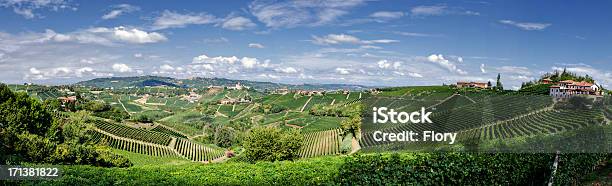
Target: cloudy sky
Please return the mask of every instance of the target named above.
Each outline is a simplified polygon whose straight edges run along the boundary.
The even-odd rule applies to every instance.
[[[612,28],[610,24],[612,1],[489,1],[485,0],[427,1],[323,0],[299,1],[184,1],[180,3],[165,1],[80,1],[58,0],[0,0],[0,81],[7,83],[33,82],[38,83],[65,84],[98,77],[121,76],[154,75],[184,78],[198,76],[292,83],[339,83],[392,86],[407,85],[435,85],[469,80],[482,81],[493,80],[499,72],[507,88],[516,88],[522,82],[538,78],[542,73],[563,68],[582,74],[589,74],[608,89],[612,84]]]

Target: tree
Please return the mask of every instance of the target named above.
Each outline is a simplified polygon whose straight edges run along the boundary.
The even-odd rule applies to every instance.
[[[360,131],[361,121],[361,116],[357,115],[344,119],[341,123],[341,127],[343,130],[345,134],[346,134],[350,133],[357,137],[357,135]]]
[[[499,91],[503,91],[504,90],[503,85],[501,82],[500,78],[501,79],[500,75],[501,77],[500,73],[498,73],[496,82],[496,86],[495,89]]]
[[[101,101],[89,101],[85,103],[83,107],[87,110],[94,112],[100,112],[107,111],[111,109],[111,107],[110,105],[105,103]]]
[[[227,148],[232,146],[235,140],[235,130],[229,127],[222,126],[224,127],[218,127],[215,132],[214,137],[214,141],[216,145],[220,147]]]
[[[70,116],[67,122],[63,125],[62,129],[62,133],[66,141],[70,141],[76,143],[83,143],[88,142],[89,138],[86,134],[87,130],[92,128],[91,123],[88,123],[91,113],[86,111],[79,111],[74,114]]]
[[[298,153],[303,143],[304,137],[298,130],[294,129],[284,131],[278,128],[264,127],[259,127],[251,130],[246,136],[243,141],[244,153],[245,158],[250,161],[269,161],[292,160],[298,158]]]
[[[129,160],[121,156],[113,154],[111,150],[100,150],[96,146],[85,140],[80,140],[86,137],[83,121],[77,121],[81,118],[77,112],[76,117],[69,118],[69,122],[65,124],[64,129],[60,127],[59,120],[54,118],[47,106],[43,106],[40,102],[30,97],[25,93],[13,93],[5,84],[0,84],[0,164],[22,164],[22,162],[39,163],[87,164],[101,166],[130,166]]]

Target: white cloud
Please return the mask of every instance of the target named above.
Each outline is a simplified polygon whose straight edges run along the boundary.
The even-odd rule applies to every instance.
[[[270,74],[261,74],[259,75],[258,76],[258,77],[266,79],[278,79],[281,77],[276,75]]]
[[[335,22],[340,17],[348,13],[348,9],[355,7],[364,3],[364,0],[346,0],[342,1],[334,0],[319,0],[314,2],[310,1],[254,1],[249,6],[250,13],[267,26],[275,28],[289,28],[301,26],[316,26],[323,25]]]
[[[214,69],[214,67],[210,64],[200,64],[196,65],[192,65],[191,67],[195,70],[200,71],[200,70],[213,71]]]
[[[265,48],[265,46],[259,43],[249,43],[248,46],[250,48]]]
[[[404,13],[399,11],[381,11],[377,12],[370,14],[370,17],[374,18],[385,19],[397,19],[402,17],[403,15],[404,17]]]
[[[155,32],[147,32],[133,28],[129,29],[122,26],[118,27],[115,27],[113,32],[114,36],[116,39],[131,43],[136,43],[140,44],[145,43],[154,43],[168,40],[165,36],[159,33]]]
[[[287,74],[296,73],[298,72],[298,70],[292,67],[279,67],[275,69],[276,72],[287,73]]]
[[[517,74],[525,76],[531,76],[532,74],[532,73],[529,68],[520,66],[503,66],[497,68],[497,71],[504,73],[513,74]]]
[[[125,73],[127,72],[131,72],[133,71],[132,68],[130,68],[127,64],[117,63],[112,65],[112,69],[117,72]]]
[[[224,63],[234,64],[236,62],[240,60],[235,56],[227,57],[220,56],[211,58],[204,54],[193,58],[192,63],[207,63],[211,64]]]
[[[254,58],[244,57],[239,61],[242,63],[243,67],[248,68],[253,68],[259,63],[258,59]]]
[[[381,60],[377,62],[378,67],[382,69],[399,69],[399,68],[401,65],[401,63],[397,61],[395,62],[390,62],[386,60]]]
[[[97,74],[92,67],[87,67],[60,67],[48,68],[40,69],[35,67],[31,67],[26,75],[25,79],[36,80],[45,80],[55,78],[61,78],[82,77],[86,75],[92,75]]]
[[[101,18],[106,20],[109,19],[113,19],[118,17],[124,14],[136,11],[139,11],[140,9],[139,7],[127,4],[118,4],[120,5],[116,5],[112,6],[112,10],[106,14],[101,17]]]
[[[335,69],[336,73],[343,75],[347,75],[351,73],[352,69],[345,68],[341,68],[339,67]]]
[[[433,6],[421,6],[413,7],[410,12],[414,16],[425,16],[440,15],[444,14],[447,7],[448,6],[440,5],[435,5]]]
[[[318,44],[337,44],[346,43],[357,44],[361,42],[362,41],[358,38],[350,35],[342,34],[331,34],[322,37],[314,36],[313,37],[314,40],[313,43]]]
[[[76,10],[76,8],[69,4],[67,0],[0,0],[0,7],[13,8],[13,12],[17,13],[27,19],[32,19],[38,17],[44,17],[34,13],[34,10],[40,9],[44,9],[54,11],[58,11],[63,9],[67,9]]]
[[[272,69],[279,67],[279,65],[270,63],[270,60],[261,60],[256,58],[250,57],[223,56],[211,57],[204,54],[199,56],[193,57],[192,64],[188,65],[187,70],[202,70],[211,71],[214,69],[215,71],[210,73],[218,73],[223,75],[227,74],[238,73],[263,72],[264,71],[271,72],[276,70]],[[285,68],[286,72],[291,72],[291,70],[286,70]]]
[[[454,63],[445,58],[444,57],[442,54],[433,54],[427,57],[427,61],[434,63],[435,63],[451,72],[456,73],[463,75],[467,74],[467,72],[458,68]],[[458,63],[459,62],[462,61],[461,58],[457,58]]]
[[[210,24],[215,23],[219,21],[216,17],[207,13],[203,13],[195,14],[194,13],[182,14],[175,12],[165,10],[160,17],[155,18],[153,25],[153,29],[181,28],[191,24],[199,25],[204,24]]]
[[[135,53],[133,56],[136,58],[141,58],[144,56],[140,53]]]
[[[41,33],[29,33],[18,35],[8,35],[9,39],[18,40],[18,45],[31,44],[36,44],[52,42],[74,42],[84,44],[96,44],[110,46],[117,45],[118,42],[137,44],[154,43],[168,40],[165,36],[156,32],[148,32],[133,28],[128,28],[122,26],[118,27],[112,28],[99,27],[86,29],[68,33],[56,33],[55,31],[48,29]]]
[[[256,25],[257,24],[253,23],[250,19],[240,16],[236,17],[232,17],[228,18],[221,23],[221,27],[225,29],[232,30],[237,30],[237,31],[249,29],[256,27]]]
[[[173,71],[176,69],[170,65],[166,64],[163,65],[158,68],[163,71]]]
[[[360,46],[360,48],[365,49],[378,49],[376,50],[381,49],[382,49],[382,47],[371,45],[364,45]]]
[[[531,31],[536,30],[543,30],[552,25],[553,24],[548,23],[544,23],[526,22],[518,22],[511,20],[499,20],[500,23],[509,25],[514,26],[523,30]]]
[[[421,78],[424,76],[418,73],[412,72],[410,72],[409,74],[408,72],[408,76],[416,78]]]
[[[84,68],[80,68],[76,70],[76,76],[79,77],[83,77],[84,74],[88,73],[92,73],[94,70],[92,68],[88,67],[82,67]]]
[[[229,39],[228,39],[224,37],[221,37],[217,38],[207,38],[203,40],[204,43],[211,44],[222,44],[229,43]]]
[[[393,32],[393,33],[404,36],[415,37],[442,37],[442,35],[438,34],[419,33],[415,32]]]
[[[479,12],[468,10],[466,10],[460,7],[449,7],[445,5],[434,5],[430,6],[419,6],[413,7],[410,11],[411,15],[415,17],[435,16],[448,15],[454,15],[475,16],[479,16],[480,14]]]
[[[485,64],[481,64],[480,66],[480,70],[482,73],[486,73]]]
[[[362,40],[354,36],[345,34],[330,34],[321,37],[317,36],[312,36],[313,40],[311,41],[315,44],[323,45],[338,44],[384,44],[400,42],[397,40],[386,39],[370,40]]]

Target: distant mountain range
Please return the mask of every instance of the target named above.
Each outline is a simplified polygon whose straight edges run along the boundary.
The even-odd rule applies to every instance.
[[[205,78],[199,77],[187,79],[177,79],[169,77],[151,76],[139,76],[135,77],[121,77],[99,78],[75,83],[75,85],[103,88],[108,88],[112,87],[116,88],[131,87],[143,87],[164,86],[190,88],[205,88],[209,86],[233,86],[239,83],[244,86],[249,86],[259,91],[270,90],[281,88],[312,90],[331,90],[344,89],[357,91],[372,88],[367,86],[358,85],[342,84],[287,84],[268,82],[263,82],[244,80],[236,80],[221,78]]]

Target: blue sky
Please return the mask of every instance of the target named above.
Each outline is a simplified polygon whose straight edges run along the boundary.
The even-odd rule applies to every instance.
[[[612,86],[612,46],[612,27],[610,23],[612,2],[606,1],[463,1],[370,1],[362,0],[258,1],[183,1],[179,3],[167,1],[78,1],[56,0],[0,0],[0,81],[10,83],[28,82],[62,84],[99,77],[149,75],[169,76],[178,78],[201,77],[218,77],[299,84],[304,83],[338,83],[393,86],[416,85],[434,85],[459,81],[492,81],[499,72],[507,88],[516,88],[523,82],[538,78],[542,73],[564,68],[577,73],[593,75],[598,83],[608,87]]]

